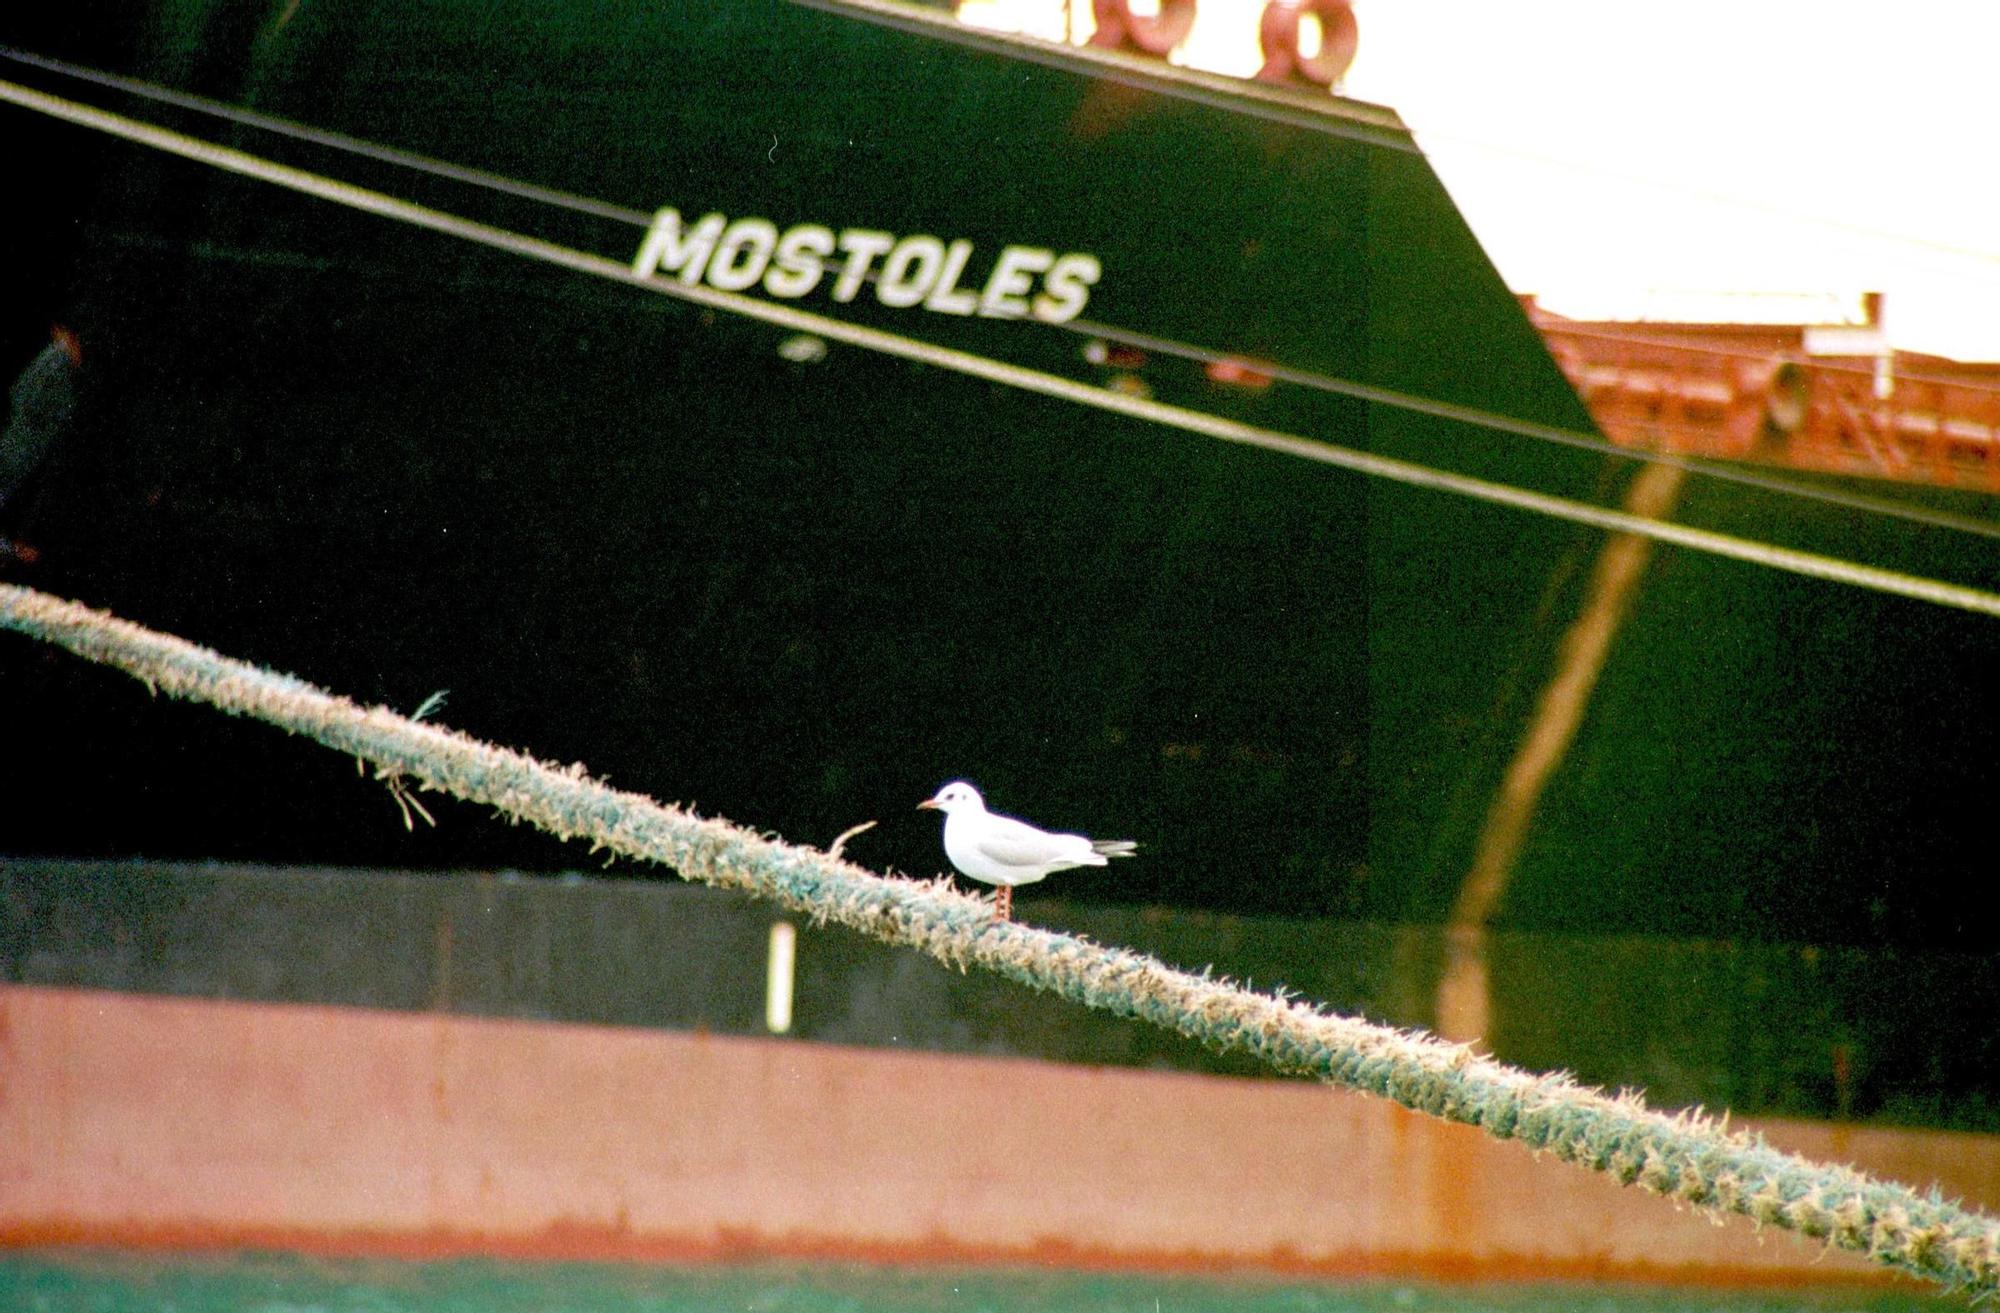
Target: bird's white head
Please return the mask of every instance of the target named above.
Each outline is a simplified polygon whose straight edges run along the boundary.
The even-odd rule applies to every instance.
[[[957,811],[983,811],[984,805],[982,797],[972,785],[963,781],[954,781],[943,786],[935,796],[918,804],[919,809],[936,809],[950,814]]]

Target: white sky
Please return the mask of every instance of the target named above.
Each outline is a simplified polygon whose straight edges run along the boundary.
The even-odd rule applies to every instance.
[[[1992,0],[1681,0],[1669,8],[1607,0],[1356,0],[1361,45],[1344,91],[1400,112],[1508,283],[1562,312],[1613,316],[1660,308],[1666,292],[1886,292],[1889,334],[1896,347],[1972,359],[2000,359],[2000,6]],[[1255,71],[1258,0],[1203,0],[1197,27],[1175,60],[1234,74]],[[981,0],[965,17],[1061,36],[1061,0]]]

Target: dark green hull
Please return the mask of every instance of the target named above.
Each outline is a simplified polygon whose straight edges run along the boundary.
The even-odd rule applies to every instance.
[[[22,227],[8,358],[26,359],[47,315],[74,321],[88,345],[81,423],[44,477],[28,527],[47,555],[36,583],[346,693],[407,708],[448,687],[443,722],[808,842],[878,818],[851,855],[908,872],[941,868],[934,819],[907,809],[956,775],[1041,822],[1139,838],[1146,860],[1062,877],[1064,897],[1306,916],[1437,919],[1457,895],[1492,798],[1583,602],[1602,531],[1271,453],[832,341],[818,360],[786,328],[542,264],[157,153],[10,106],[0,112],[38,197]],[[833,268],[806,294],[763,299],[1093,385],[1144,385],[1158,401],[1591,503],[1618,504],[1633,462],[1357,399],[1340,385],[1361,384],[1580,431],[1589,419],[1392,115],[952,32],[915,15],[807,4],[352,3],[297,6],[75,5],[59,20],[0,16],[5,44],[603,203],[590,213],[180,109],[14,61],[0,75],[623,265],[654,211],[936,239],[968,247],[955,289],[1001,309],[1057,294],[1054,262],[1087,254],[1098,270],[1065,323],[967,313],[940,282],[915,305],[888,304],[882,277],[841,301]],[[1577,741],[1549,782],[1500,915],[1517,928],[1988,947],[1998,621],[1663,548],[1616,640]],[[391,866],[559,868],[577,855],[462,808],[407,834],[384,790],[340,760],[11,642],[0,697],[18,762],[0,849]],[[1687,522],[1977,585],[2000,578],[1991,543],[1696,477],[1679,508]],[[1233,387],[1172,350],[1093,364],[1083,349],[1099,329],[1280,364],[1291,382]],[[998,268],[1009,247],[1049,253],[1018,292]]]

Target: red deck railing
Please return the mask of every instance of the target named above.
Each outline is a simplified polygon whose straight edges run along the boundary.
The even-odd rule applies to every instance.
[[[1530,305],[1530,313],[1552,353],[1608,439],[1633,448],[2000,492],[2000,367],[1895,355],[1886,360],[1809,355],[1802,326],[1603,324],[1564,320]]]

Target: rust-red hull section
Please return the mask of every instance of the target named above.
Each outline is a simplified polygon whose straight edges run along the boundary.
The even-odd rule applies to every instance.
[[[1722,1226],[1591,1174],[1373,1100],[1308,1085],[652,1031],[315,1007],[228,1003],[30,987],[0,987],[0,1243],[281,1249],[419,1257],[462,1254],[703,1262],[775,1256],[897,1262],[1004,1262],[1068,1267],[1264,1271],[1285,1275],[1631,1279],[1716,1284],[1866,1281],[1870,1265],[1732,1220]],[[1760,1127],[1773,1142],[1982,1203],[2000,1195],[2000,1142],[1990,1137],[1777,1123]]]

